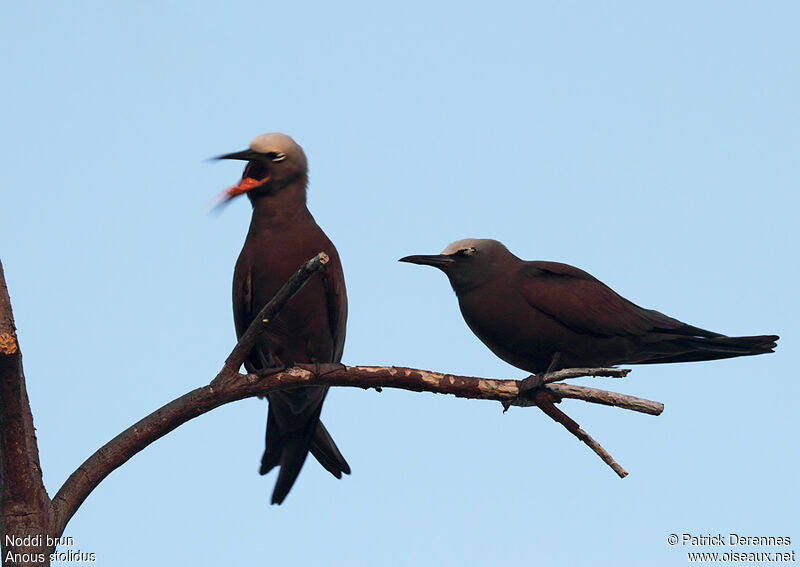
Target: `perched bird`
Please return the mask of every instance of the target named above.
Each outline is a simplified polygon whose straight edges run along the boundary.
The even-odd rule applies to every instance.
[[[254,209],[248,233],[235,267],[233,281],[233,309],[237,337],[242,335],[260,310],[302,264],[320,252],[324,252],[331,258],[326,268],[313,276],[306,285],[285,307],[260,337],[244,363],[248,372],[261,372],[295,363],[333,363],[341,360],[344,345],[347,308],[345,282],[337,250],[317,224],[305,205],[308,177],[307,159],[301,147],[287,135],[274,133],[257,136],[246,150],[217,157],[247,161],[240,183],[223,193],[226,200],[246,193]],[[328,387],[310,386],[269,393],[265,451],[260,465],[260,474],[264,475],[278,465],[280,469],[272,497],[273,504],[282,502],[294,483],[310,450],[321,465],[339,479],[351,469],[320,420],[321,409]]]
[[[400,261],[437,267],[446,274],[457,296],[462,314],[469,327],[488,348],[506,362],[534,374],[571,367],[602,367],[623,364],[646,364],[711,360],[773,352],[779,337],[774,335],[730,337],[689,325],[654,310],[644,309],[625,299],[588,273],[566,264],[542,261],[524,261],[513,254],[500,242],[493,240],[466,239],[452,243],[439,255],[404,256]]]

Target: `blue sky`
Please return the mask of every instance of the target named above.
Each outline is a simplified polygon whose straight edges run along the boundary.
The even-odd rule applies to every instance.
[[[628,379],[580,382],[661,401],[667,406],[660,418],[568,400],[560,406],[609,450],[631,475],[621,481],[594,454],[538,411],[428,394],[338,389],[330,393],[322,416],[354,471],[339,482],[310,460],[283,507],[267,505],[275,477],[258,477],[266,411],[263,400],[244,400],[195,419],[137,455],[93,492],[66,529],[78,550],[96,553],[100,565],[176,564],[431,565],[675,565],[685,562],[687,549],[666,544],[669,533],[790,536],[798,550],[797,352],[798,200],[800,133],[797,4],[792,2],[610,2],[331,4],[326,3],[204,2],[50,2],[5,4],[0,17],[2,68],[0,251],[18,326],[46,484],[51,496],[86,456],[144,415],[215,376],[234,342],[229,280],[250,219],[244,198],[217,215],[208,214],[212,197],[239,179],[242,164],[205,162],[211,156],[241,149],[258,133],[282,130],[304,146],[311,166],[310,209],[339,249],[347,278],[350,312],[344,363],[393,364],[478,376],[520,378],[526,375],[496,358],[467,330],[445,277],[434,270],[395,262],[403,255],[436,252],[462,237],[496,237],[522,258],[564,261],[585,269],[634,302],[724,334],[781,334],[777,354],[714,362],[636,368]]]

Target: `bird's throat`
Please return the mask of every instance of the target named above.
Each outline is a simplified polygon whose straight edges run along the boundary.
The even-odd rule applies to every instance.
[[[275,191],[260,193],[249,195],[253,208],[253,215],[249,232],[258,231],[265,228],[292,222],[298,219],[310,215],[306,206],[306,180],[302,179],[289,183]]]

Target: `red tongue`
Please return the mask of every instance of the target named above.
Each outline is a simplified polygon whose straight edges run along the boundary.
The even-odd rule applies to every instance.
[[[214,209],[216,210],[234,198],[262,184],[264,180],[260,181],[249,177],[243,177],[239,184],[221,192],[217,196],[214,200]]]
[[[248,177],[243,177],[238,185],[232,187],[223,192],[227,199],[231,199],[248,191],[262,184],[264,180],[258,180]]]

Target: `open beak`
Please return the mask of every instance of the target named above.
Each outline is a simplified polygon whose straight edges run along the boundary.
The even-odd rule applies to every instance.
[[[397,261],[421,265],[427,265],[440,268],[445,267],[453,263],[454,261],[453,257],[449,255],[414,255],[410,256],[405,256]]]
[[[215,204],[214,208],[217,208],[238,196],[267,183],[271,177],[271,173],[268,166],[263,162],[263,155],[250,149],[223,155],[213,158],[218,160],[229,159],[248,161],[241,179],[239,183],[221,192],[215,199]]]

